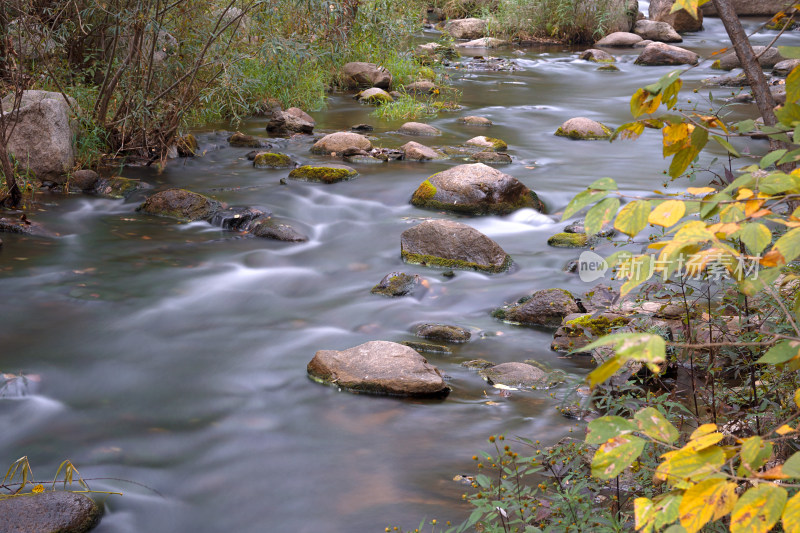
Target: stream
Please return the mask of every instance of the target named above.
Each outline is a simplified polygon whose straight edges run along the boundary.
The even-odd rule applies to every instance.
[[[456,474],[473,474],[472,455],[485,448],[489,434],[521,435],[551,445],[572,431],[582,438],[583,424],[564,418],[557,409],[594,365],[586,358],[564,358],[549,350],[552,330],[511,326],[491,318],[490,310],[539,289],[562,287],[578,295],[592,288],[563,269],[580,251],[547,247],[546,240],[564,227],[559,214],[573,196],[599,177],[613,177],[624,191],[643,194],[663,186],[660,132],[648,130],[638,141],[580,142],[552,135],[570,117],[585,116],[615,127],[631,120],[628,101],[633,92],[675,68],[634,66],[639,49],[612,49],[620,72],[599,72],[597,64],[576,59],[585,47],[549,46],[491,52],[517,63],[515,72],[482,72],[448,69],[453,85],[463,93],[462,109],[426,121],[444,133],[435,139],[393,134],[404,121],[379,121],[347,94],[331,94],[327,109],[313,113],[317,132],[341,131],[363,122],[375,126],[373,144],[394,149],[411,140],[437,146],[455,145],[481,134],[506,140],[514,162],[499,168],[537,192],[547,206],[547,215],[526,209],[504,217],[469,218],[412,208],[408,198],[425,178],[465,160],[355,165],[359,178],[331,185],[280,181],[289,171],[255,169],[245,157],[249,149],[227,147],[226,133],[208,129],[195,132],[205,156],[169,162],[165,170],[126,168],[121,175],[142,180],[155,188],[184,187],[233,205],[261,207],[308,234],[308,243],[290,244],[227,232],[206,223],[180,224],[134,211],[150,190],[122,200],[44,193],[37,195],[40,210],[30,216],[61,235],[54,240],[3,233],[0,251],[0,371],[29,374],[27,385],[0,391],[0,468],[27,454],[38,479],[52,477],[61,461],[69,458],[86,478],[119,478],[89,482],[93,489],[125,492],[105,499],[106,512],[97,533],[186,532],[377,532],[388,526],[416,527],[423,517],[461,522],[471,510],[460,498],[467,487],[452,480]],[[346,349],[371,340],[414,341],[413,326],[422,322],[442,322],[470,328],[474,339],[446,354],[424,354],[447,377],[452,391],[445,400],[407,400],[351,394],[310,381],[305,367],[318,349]],[[400,233],[429,218],[459,219],[488,235],[512,255],[515,265],[508,273],[493,275],[461,271],[449,279],[439,270],[404,264],[400,258]],[[506,398],[461,363],[478,357],[497,363],[534,359],[566,373],[570,382],[548,391],[515,391]],[[727,37],[719,19],[707,18],[704,32],[685,35],[683,45],[707,58],[685,75],[683,98],[705,96],[690,92],[702,79],[722,73],[710,69],[712,52],[726,46]],[[370,288],[392,270],[421,275],[430,287],[409,297],[391,299],[370,294]],[[304,164],[327,160],[309,153],[312,139],[276,139],[276,149]],[[487,130],[458,123],[458,117],[484,115],[496,124]],[[265,138],[266,119],[251,118],[239,130]],[[766,141],[736,142],[736,146],[757,155],[766,152]],[[730,107],[732,120],[755,116],[753,104]],[[725,156],[721,147],[709,145],[700,164]],[[754,44],[768,44],[775,32],[755,35]],[[762,20],[748,19],[745,28],[751,32]],[[800,44],[794,32],[781,44]],[[468,49],[461,60],[482,52]],[[718,98],[731,89],[712,89]]]

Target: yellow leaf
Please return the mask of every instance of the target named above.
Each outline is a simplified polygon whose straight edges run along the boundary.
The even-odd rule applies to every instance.
[[[752,216],[752,214],[759,211],[764,202],[763,200],[748,200],[745,204],[745,216]]]
[[[739,225],[735,223],[718,223],[708,227],[708,230],[715,234],[723,234],[724,237],[727,237],[735,233],[741,229]]]
[[[716,520],[730,513],[736,503],[737,497],[735,492],[736,484],[722,479],[709,479],[701,482],[693,486],[686,491],[681,501],[679,509],[681,525],[690,533],[695,533],[711,520]]]
[[[707,448],[719,442],[724,438],[724,434],[717,432],[713,432],[691,440],[685,445],[683,449],[697,451]]]
[[[676,0],[670,12],[673,13],[683,9],[689,13],[694,19],[698,19],[698,12],[699,0]]]
[[[742,200],[753,197],[754,195],[753,191],[749,189],[745,188],[741,188],[743,189],[740,189],[736,198],[736,200]]]
[[[631,99],[630,106],[632,114],[635,118],[640,116],[643,114],[650,114],[656,111],[660,105],[662,98],[661,94],[653,95],[640,87],[634,94]]]
[[[677,200],[667,200],[656,207],[650,214],[648,218],[649,223],[665,227],[670,227],[677,223],[682,218],[685,213],[686,209],[684,202]]]
[[[32,490],[32,492],[37,494],[42,492],[45,490],[43,485],[41,484],[37,484]]]
[[[736,504],[732,514],[730,527],[731,533],[767,533],[781,517],[788,496],[786,490],[770,483],[762,483],[750,489],[741,496]]]
[[[684,123],[668,124],[662,129],[663,141],[663,156],[666,157],[677,153],[686,148],[691,147],[691,136],[694,126]]]
[[[712,433],[717,431],[717,428],[716,424],[703,424],[696,429],[690,436],[690,441]]]
[[[797,430],[788,425],[785,424],[775,430],[776,433],[782,436],[792,433],[796,431]]]
[[[691,195],[700,196],[717,191],[711,187],[691,187],[687,188],[687,192]]]
[[[776,267],[785,265],[787,263],[785,258],[778,249],[773,249],[760,259],[760,263],[762,266],[769,267]]]
[[[782,514],[782,520],[783,530],[787,533],[796,533],[800,532],[800,492],[799,492],[788,500]]]
[[[791,477],[783,473],[782,468],[783,465],[777,465],[763,472],[759,472],[755,473],[755,477],[766,480],[776,480],[787,479]]]

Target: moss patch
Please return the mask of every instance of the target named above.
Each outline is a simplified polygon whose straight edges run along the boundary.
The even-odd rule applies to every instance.
[[[419,206],[423,206],[428,201],[434,197],[437,191],[437,189],[427,178],[417,189],[414,193],[411,200],[412,205]]]
[[[266,168],[281,169],[290,168],[293,163],[290,157],[286,154],[266,152],[264,153],[260,153],[254,158],[253,165],[256,168]]]
[[[490,273],[495,273],[506,272],[513,262],[510,256],[506,256],[506,258],[502,265],[498,266],[482,265],[476,263],[460,260],[448,259],[430,255],[410,253],[411,252],[401,251],[402,259],[408,263],[434,267],[440,267],[450,269],[472,270]]]
[[[598,337],[609,334],[612,330],[623,326],[627,324],[627,320],[621,317],[610,320],[607,316],[601,315],[597,317],[593,317],[590,315],[586,315],[569,321],[563,324],[568,331],[568,336],[572,337],[583,336],[583,330],[588,330],[594,337]]]
[[[318,182],[329,184],[351,179],[359,174],[353,169],[320,166],[318,167],[305,165],[291,171],[288,177],[291,179],[303,181]]]
[[[187,134],[177,140],[176,145],[179,157],[194,157],[198,150],[198,143],[195,137],[191,134]]]
[[[618,72],[620,70],[617,66],[610,64],[606,65],[603,65],[596,69],[598,71]]]
[[[588,245],[588,235],[581,233],[569,233],[561,232],[563,233],[558,233],[550,237],[547,242],[549,246],[565,248],[580,248]]]
[[[117,176],[108,178],[101,178],[97,183],[94,190],[96,194],[110,198],[121,199],[126,197],[140,187],[140,182],[136,180]]]
[[[488,137],[485,137],[487,141],[488,141],[492,144],[491,150],[498,152],[502,152],[507,150],[508,146],[506,142],[500,139]]]
[[[593,131],[584,133],[574,130],[566,131],[560,126],[555,133],[556,136],[566,137],[573,140],[606,140],[610,138],[613,133],[611,129],[601,123],[602,133],[597,133]]]

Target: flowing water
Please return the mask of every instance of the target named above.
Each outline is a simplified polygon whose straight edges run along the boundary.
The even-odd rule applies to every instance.
[[[563,227],[557,216],[571,197],[597,178],[611,176],[628,192],[645,192],[662,187],[660,133],[649,131],[638,142],[575,142],[552,135],[564,119],[583,115],[613,126],[629,121],[630,94],[672,69],[632,65],[638,50],[615,50],[620,72],[600,72],[595,64],[577,60],[578,49],[558,46],[495,54],[517,61],[519,72],[449,71],[465,109],[430,120],[444,135],[421,142],[447,146],[484,133],[507,140],[515,163],[502,168],[541,195],[550,216],[525,209],[510,216],[461,219],[495,239],[515,259],[514,269],[500,276],[458,271],[450,280],[437,271],[400,262],[399,234],[426,218],[458,218],[409,206],[410,195],[425,177],[464,161],[362,165],[358,179],[333,185],[278,182],[288,172],[253,169],[244,149],[225,147],[224,133],[196,132],[207,155],[169,164],[164,172],[126,168],[123,175],[141,179],[156,188],[185,187],[229,203],[266,208],[310,235],[309,243],[291,244],[240,236],[202,223],[183,224],[134,212],[144,193],[120,202],[83,196],[42,195],[36,219],[62,235],[54,240],[4,234],[0,255],[0,369],[32,375],[24,396],[10,388],[0,400],[0,464],[28,455],[38,477],[47,479],[65,457],[72,460],[86,477],[122,478],[148,487],[116,481],[95,481],[94,488],[122,490],[126,495],[109,497],[99,532],[379,532],[385,525],[415,526],[423,516],[461,521],[470,510],[459,501],[465,487],[451,480],[456,473],[470,473],[473,453],[485,448],[488,434],[522,435],[551,445],[580,425],[563,418],[555,408],[592,366],[584,359],[564,359],[549,350],[551,331],[505,325],[489,317],[491,309],[538,289],[562,286],[579,294],[590,287],[562,269],[578,252],[547,247],[546,239]],[[413,340],[412,327],[421,322],[447,322],[472,329],[474,341],[454,347],[454,354],[427,356],[448,378],[453,392],[443,401],[411,401],[351,394],[314,383],[306,377],[306,365],[318,349],[345,349],[372,340]],[[501,363],[535,359],[567,373],[573,383],[552,391],[520,392],[504,397],[459,363],[478,357]],[[314,114],[319,132],[337,131],[365,121],[375,126],[376,145],[394,148],[410,140],[393,132],[401,123],[380,121],[346,95],[333,95],[326,110]],[[418,296],[390,299],[372,295],[368,290],[390,271],[421,274],[430,288]],[[684,45],[706,57],[726,44],[720,21],[707,19],[705,32],[687,36]],[[304,163],[326,160],[309,154],[310,140],[279,140],[279,148]],[[707,59],[685,76],[688,89],[714,74]],[[460,125],[456,118],[471,114],[486,116],[496,124],[489,130]],[[264,135],[265,120],[253,118],[241,130]],[[753,106],[732,107],[733,118],[753,115]],[[763,140],[747,144],[754,154],[766,151]],[[712,148],[704,161],[724,154]],[[769,42],[770,36],[756,36],[757,45]]]

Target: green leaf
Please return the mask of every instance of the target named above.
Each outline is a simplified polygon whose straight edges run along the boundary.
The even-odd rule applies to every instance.
[[[785,105],[776,109],[775,112],[776,116],[782,125],[793,128],[800,122],[800,105],[793,103],[788,103]],[[768,131],[768,127],[761,130]]]
[[[732,197],[730,195],[723,193],[718,193],[703,201],[700,210],[700,215],[703,220],[713,215],[720,202],[727,202],[732,201]]]
[[[725,188],[722,192],[730,194],[731,192],[740,188],[752,188],[752,186],[755,182],[755,179],[750,172],[746,172],[748,173],[743,174],[737,178],[729,185]]]
[[[795,452],[790,458],[786,460],[782,466],[782,473],[792,478],[800,479],[800,452]]]
[[[765,364],[782,364],[800,355],[800,341],[782,340],[770,349],[759,359],[755,362]]]
[[[736,504],[731,515],[730,533],[766,533],[779,521],[788,497],[786,490],[770,483],[762,483],[750,489],[743,494]]]
[[[772,269],[761,270],[757,272],[757,278],[749,277],[739,282],[739,291],[748,296],[753,296],[775,281],[782,272],[782,268],[770,268]]]
[[[636,235],[646,227],[651,209],[651,205],[649,201],[645,200],[636,200],[625,205],[617,216],[614,225],[615,229],[632,237]]]
[[[598,385],[603,383],[612,377],[619,370],[623,367],[626,361],[616,354],[606,360],[604,363],[588,374],[587,378],[590,388],[594,388]]]
[[[771,166],[788,152],[786,149],[780,149],[768,153],[759,161],[759,166],[762,170]]]
[[[665,494],[655,500],[660,511],[654,520],[654,526],[658,531],[664,526],[678,520],[679,516],[679,506],[682,499],[682,493],[673,491]]]
[[[773,446],[772,442],[765,441],[758,436],[748,437],[742,444],[740,451],[740,456],[741,462],[737,472],[738,476],[747,477],[754,475],[766,462],[772,456]]]
[[[783,57],[787,59],[800,59],[800,47],[796,46],[778,46],[778,50]],[[787,101],[788,99],[788,91],[787,93]]]
[[[588,379],[592,388],[608,379],[628,361],[644,362],[652,371],[657,372],[659,369],[657,365],[664,362],[666,347],[664,339],[658,335],[643,333],[618,333],[605,336],[579,349],[583,352],[587,352],[602,346],[614,345],[615,354],[607,360],[599,367],[589,374]]]
[[[778,172],[774,172],[759,180],[758,185],[760,191],[767,194],[774,195],[800,188],[800,179],[796,176]]]
[[[605,198],[590,209],[585,218],[585,231],[587,235],[595,235],[601,232],[604,226],[613,220],[621,203],[618,198]]]
[[[646,443],[643,439],[632,435],[622,435],[613,437],[599,447],[593,458],[591,466],[591,471],[593,476],[604,480],[611,479],[622,473],[623,470],[628,467],[639,457],[643,450]]]
[[[650,255],[634,257],[628,264],[628,280],[622,286],[620,290],[621,296],[625,296],[635,288],[648,280],[654,274],[654,256]],[[621,274],[622,266],[619,273]]]
[[[668,174],[673,178],[677,178],[680,177],[693,161],[699,152],[695,147],[691,146],[678,151],[674,156],[669,168]]]
[[[638,423],[640,431],[655,440],[664,443],[672,444],[679,438],[679,431],[656,409],[652,407],[648,407],[639,411],[635,414],[634,418]]]
[[[775,243],[772,250],[778,250],[783,257],[785,265],[800,256],[800,228],[794,228],[779,238]]]
[[[611,178],[605,177],[606,178],[601,178],[595,181],[588,187],[589,189],[610,191],[613,190],[618,190],[618,187],[615,181]]]
[[[755,120],[749,119],[734,124],[734,127],[741,133],[748,133],[753,131],[755,127]]]
[[[759,254],[771,243],[772,235],[769,229],[764,225],[760,223],[748,223],[739,231],[739,238],[744,242],[751,254]]]
[[[587,429],[588,433],[584,441],[588,444],[602,444],[614,437],[631,433],[638,429],[634,423],[619,416],[604,416],[591,421],[588,425]]]
[[[728,153],[736,157],[741,157],[738,151],[725,139],[716,135],[710,137],[728,151]]]
[[[571,217],[585,207],[606,196],[608,192],[604,190],[593,190],[589,189],[578,193],[569,203],[566,208],[562,217],[562,221]]]

